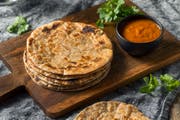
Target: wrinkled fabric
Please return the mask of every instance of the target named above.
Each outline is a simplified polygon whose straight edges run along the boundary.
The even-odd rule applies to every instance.
[[[4,41],[11,37],[17,36],[18,35],[8,33],[6,30],[7,26],[14,21],[16,16],[21,15],[27,18],[33,29],[41,25],[75,12],[82,10],[100,3],[104,1],[104,0],[49,0],[19,0],[11,4],[5,5],[0,5],[0,41]],[[159,87],[156,91],[151,94],[145,94],[138,92],[140,87],[145,83],[140,79],[126,86],[122,87],[111,93],[104,95],[104,97],[98,99],[97,101],[108,100],[117,100],[121,101],[135,105],[146,115],[153,120],[168,120],[169,118],[170,107],[172,104],[175,98],[180,91],[180,89],[175,90],[169,93],[165,92],[163,88]],[[137,5],[150,15],[158,19],[164,26],[168,30],[180,40],[180,0],[133,0]],[[0,119],[3,120],[51,120],[51,118],[47,117],[33,100],[26,92],[22,92],[2,103],[0,103]],[[167,73],[173,75],[176,79],[180,79],[180,61],[179,61],[152,73],[156,76]],[[56,120],[72,120],[77,113],[85,107],[83,107],[69,113],[62,117]],[[10,73],[6,66],[0,61],[0,75],[5,75]]]

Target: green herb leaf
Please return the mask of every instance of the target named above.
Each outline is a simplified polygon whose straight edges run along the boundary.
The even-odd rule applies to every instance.
[[[168,91],[171,91],[179,87],[180,87],[180,81],[177,80],[173,78],[174,77],[168,74],[160,75],[160,78],[161,82],[159,83],[157,78],[151,74],[150,75],[149,77],[145,77],[143,78],[146,84],[146,85],[140,88],[140,92],[145,93],[150,93],[155,90],[157,86],[161,86],[166,87],[164,88]]]
[[[101,29],[104,28],[104,24],[103,23],[100,19],[96,22],[97,26],[99,26]]]
[[[156,89],[156,88],[159,84],[159,83],[156,77],[151,74],[150,75],[149,77],[145,77],[143,78],[146,84],[146,85],[140,88],[140,92],[145,93],[150,93]]]
[[[117,22],[119,21],[124,17],[131,15],[137,14],[139,13],[139,9],[138,9],[134,6],[127,6],[125,5],[125,1],[123,0],[109,0],[107,1],[98,8],[97,13],[99,14],[99,18],[96,23],[100,28],[103,28],[105,23],[112,22]]]
[[[161,80],[164,87],[169,91],[171,91],[179,87],[180,85],[180,81],[179,81],[175,79],[170,75],[169,74],[165,74],[160,76],[160,80]]]
[[[21,34],[27,32],[29,30],[30,26],[27,22],[27,21],[24,17],[20,16],[18,16],[17,18],[16,16],[15,22],[11,25],[7,27],[7,31],[11,33],[15,33],[20,35]]]

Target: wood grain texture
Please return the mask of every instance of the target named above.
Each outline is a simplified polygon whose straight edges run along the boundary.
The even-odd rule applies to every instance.
[[[0,44],[0,53],[3,59],[8,66],[11,70],[13,74],[0,78],[0,98],[1,98],[8,93],[19,87],[24,86],[29,93],[34,99],[41,107],[47,115],[54,118],[63,115],[68,112],[69,112],[78,107],[88,103],[93,100],[94,100],[108,92],[110,92],[118,88],[123,85],[142,77],[146,75],[180,59],[180,42],[173,36],[167,31],[164,32],[163,39],[158,48],[154,50],[150,53],[145,56],[139,57],[134,57],[130,56],[122,50],[116,37],[115,30],[115,25],[110,24],[106,26],[104,30],[107,34],[110,39],[111,39],[114,46],[114,56],[112,64],[112,68],[110,72],[106,78],[99,84],[93,87],[83,91],[77,92],[57,92],[48,90],[36,85],[30,78],[26,73],[24,67],[22,59],[23,52],[25,48],[26,39],[30,34],[31,32],[27,33],[23,35],[9,40]],[[78,13],[73,14],[62,19],[66,21],[78,21],[87,23],[94,24],[98,17],[96,13],[98,6],[87,9]],[[128,6],[133,4],[131,2],[127,1]]]

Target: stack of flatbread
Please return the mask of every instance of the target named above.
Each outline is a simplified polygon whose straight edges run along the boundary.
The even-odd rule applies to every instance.
[[[74,120],[151,120],[138,110],[138,108],[133,105],[124,103],[123,102],[113,101],[102,101],[104,102],[99,102],[92,105],[88,107],[83,110],[76,116]]]
[[[54,22],[44,25],[34,30],[28,38],[27,41],[27,47],[24,53],[23,59],[25,66],[27,72],[35,83],[41,86],[52,90],[59,91],[73,91],[82,90],[90,87],[100,82],[109,72],[113,55],[112,45],[110,40],[102,30],[91,25],[83,23],[75,22],[54,21]]]

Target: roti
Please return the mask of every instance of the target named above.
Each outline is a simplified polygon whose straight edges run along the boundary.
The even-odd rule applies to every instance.
[[[28,73],[30,73],[34,75],[36,79],[39,79],[47,83],[59,86],[64,86],[68,87],[82,85],[89,83],[93,81],[98,78],[104,74],[105,74],[105,72],[109,71],[110,68],[106,68],[106,69],[93,75],[94,76],[90,76],[83,78],[81,78],[73,80],[67,80],[69,81],[65,80],[59,80],[47,77],[37,73],[32,70],[32,67],[31,69],[28,65],[28,68],[25,64],[26,69],[28,69]]]
[[[25,56],[25,52],[24,54],[24,57],[23,58],[26,69],[28,69],[28,73],[29,71],[30,73],[35,75],[36,77],[36,79],[40,79],[47,82],[48,83],[61,86],[73,86],[86,84],[96,79],[97,78],[98,78],[107,71],[109,71],[110,67],[110,65],[106,66],[107,67],[102,70],[97,72],[90,75],[88,75],[84,77],[76,79],[67,80],[61,79],[63,80],[59,79],[56,79],[42,75],[42,74],[35,71],[34,71],[33,67],[30,67],[32,66],[27,64],[27,60]]]
[[[124,103],[123,102],[113,101],[102,101],[104,102],[99,102],[92,105],[88,107],[83,110],[76,116],[74,120],[150,120],[150,119],[143,115],[138,109],[138,108],[133,105]]]
[[[33,62],[35,66],[44,71],[57,74],[64,75],[81,75],[88,74],[104,66],[112,60],[113,54],[112,45],[110,40],[102,30],[94,26],[87,24],[75,22],[54,21],[54,22],[44,25],[36,29],[32,32],[30,36],[27,40],[27,50],[28,58]]]
[[[125,120],[151,120],[148,118],[144,115],[142,115],[144,114],[140,112],[136,106],[129,104],[124,103],[120,103],[118,107],[114,116],[114,119],[118,119],[122,120],[120,119]]]
[[[73,75],[75,76],[71,75],[61,75],[47,72],[40,69],[33,65],[33,63],[28,59],[26,58],[28,57],[26,53],[26,50],[24,53],[24,57],[23,55],[24,63],[27,64],[25,65],[29,67],[29,69],[32,69],[35,73],[40,74],[49,78],[50,78],[58,80],[67,80],[69,81],[74,80],[72,81],[77,80],[81,78],[94,76],[98,73],[99,73],[109,67],[110,67],[111,63],[109,63],[101,68],[97,70],[92,72],[93,73],[82,75]]]
[[[106,116],[107,118],[107,115],[105,115],[107,112],[110,112],[114,114],[117,108],[120,103],[121,102],[115,101],[101,101],[103,102],[99,102],[94,104],[90,106],[89,106],[83,110],[76,116],[74,120],[97,120],[98,116],[99,118],[103,118],[100,116]],[[104,115],[102,115],[103,113]]]
[[[103,74],[94,80],[90,82],[83,85],[67,86],[58,85],[52,84],[46,81],[42,80],[38,78],[37,77],[37,76],[33,74],[26,68],[27,73],[28,73],[33,81],[34,82],[38,85],[45,88],[56,91],[78,91],[86,89],[93,86],[97,84],[104,79],[107,75],[109,71],[107,71]]]

